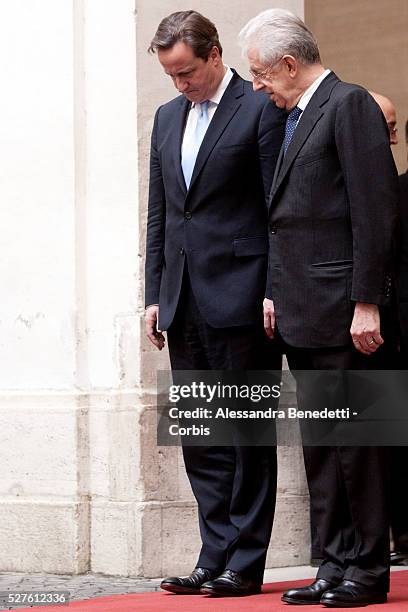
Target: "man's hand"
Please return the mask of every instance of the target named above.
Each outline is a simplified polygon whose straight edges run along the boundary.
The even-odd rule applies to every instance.
[[[269,339],[274,339],[275,323],[275,315],[274,304],[271,299],[265,298],[263,302],[263,308],[264,326],[265,332]]]
[[[384,341],[380,333],[380,317],[377,305],[365,303],[357,302],[355,308],[354,315],[350,331],[355,348],[360,352],[366,355],[373,354]]]
[[[157,350],[162,350],[165,344],[165,339],[161,331],[157,329],[157,325],[159,310],[159,305],[151,305],[146,308],[145,313],[145,320],[146,332],[148,339],[159,349]]]

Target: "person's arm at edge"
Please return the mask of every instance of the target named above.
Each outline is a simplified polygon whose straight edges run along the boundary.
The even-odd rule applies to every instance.
[[[389,301],[386,293],[387,278],[391,274],[393,246],[396,225],[398,196],[397,174],[389,143],[389,135],[381,111],[373,102],[370,95],[362,89],[352,91],[342,100],[337,111],[335,131],[337,148],[348,195],[353,236],[353,275],[351,299],[356,303],[350,332],[355,348],[365,355],[373,354],[383,342],[380,332],[380,324],[379,305],[386,305]]]
[[[165,194],[160,161],[157,146],[157,135],[160,107],[156,112],[151,140],[149,192],[147,225],[146,248],[145,277],[145,319],[146,335],[153,345],[160,350],[164,347],[165,341],[164,336],[158,328],[159,308],[158,304],[164,252],[166,210],[165,205]]]

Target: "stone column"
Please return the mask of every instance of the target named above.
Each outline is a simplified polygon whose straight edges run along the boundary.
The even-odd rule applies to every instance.
[[[179,0],[102,0],[78,0],[59,2],[52,0],[11,0],[0,3],[0,42],[3,82],[0,154],[2,193],[0,251],[0,276],[3,288],[0,324],[0,571],[78,573],[90,570],[107,574],[155,576],[188,571],[194,564],[199,545],[196,511],[179,450],[156,447],[155,381],[157,368],[168,369],[167,355],[156,352],[145,342],[143,326],[143,261],[147,198],[149,142],[155,108],[175,95],[172,84],[146,49],[161,17],[186,5]],[[307,501],[299,449],[282,449],[277,517],[269,559],[269,565],[299,564],[307,560]],[[302,13],[303,0],[212,3],[208,0],[189,3],[216,21],[225,50],[225,62],[247,75],[236,41],[236,33],[249,17],[276,4]]]
[[[2,220],[0,273],[3,291],[0,321],[0,455],[0,570],[75,573],[93,569],[120,574],[139,573],[139,542],[132,527],[138,522],[141,483],[139,456],[139,387],[140,379],[138,314],[139,277],[138,158],[135,9],[133,0],[79,0],[59,2],[51,0],[1,2],[0,12],[3,80],[1,157],[2,177]]]
[[[0,325],[0,571],[34,571],[79,572],[87,569],[89,556],[88,499],[83,472],[78,472],[82,452],[84,413],[76,391],[77,283],[75,266],[77,225],[76,220],[75,112],[73,102],[74,76],[74,25],[72,4],[43,0],[3,2],[0,8],[0,43],[3,81],[0,151],[2,202],[1,210],[0,273],[2,291]]]

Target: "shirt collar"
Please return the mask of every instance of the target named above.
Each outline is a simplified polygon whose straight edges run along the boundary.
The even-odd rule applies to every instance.
[[[304,93],[301,97],[299,101],[296,106],[304,111],[307,105],[323,80],[329,75],[331,71],[330,69],[326,69],[309,87]]]

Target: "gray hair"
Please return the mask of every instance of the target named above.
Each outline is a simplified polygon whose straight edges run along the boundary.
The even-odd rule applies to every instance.
[[[260,61],[264,64],[274,65],[285,53],[291,55],[302,64],[313,64],[320,63],[320,56],[316,39],[301,19],[289,11],[282,9],[269,9],[252,18],[243,28],[239,34],[238,41],[245,56],[250,48],[258,50]]]

